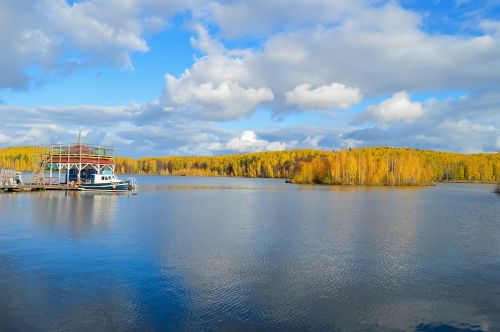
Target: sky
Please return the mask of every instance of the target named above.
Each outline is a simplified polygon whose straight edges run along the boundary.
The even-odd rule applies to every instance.
[[[81,130],[85,143],[115,146],[118,154],[132,157],[174,155],[209,155],[304,148],[333,150],[374,146],[390,146],[472,153],[500,151],[500,2],[480,0],[385,1],[381,0],[227,0],[98,0],[76,1],[52,0],[5,0],[0,2],[0,147],[73,143]]]

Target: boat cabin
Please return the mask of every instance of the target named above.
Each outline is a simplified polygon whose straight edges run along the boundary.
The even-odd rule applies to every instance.
[[[114,174],[109,173],[107,174],[92,174],[91,181],[91,183],[96,184],[102,184],[107,183],[120,182],[120,180],[118,180]]]

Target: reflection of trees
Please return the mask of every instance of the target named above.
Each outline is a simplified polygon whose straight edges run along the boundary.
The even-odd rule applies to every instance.
[[[115,216],[118,203],[118,195],[107,193],[92,193],[69,191],[65,192],[57,191],[38,192],[33,204],[35,205],[32,210],[36,215],[35,219],[39,220],[47,224],[65,224],[71,231],[92,230],[105,231],[109,229],[109,225]]]

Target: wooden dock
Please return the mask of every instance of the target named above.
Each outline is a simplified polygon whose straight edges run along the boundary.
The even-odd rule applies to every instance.
[[[55,184],[48,185],[32,184],[23,184],[19,185],[0,185],[0,192],[33,192],[38,191],[55,190],[59,190],[74,191],[78,190],[78,186],[72,186],[64,184],[55,185]]]

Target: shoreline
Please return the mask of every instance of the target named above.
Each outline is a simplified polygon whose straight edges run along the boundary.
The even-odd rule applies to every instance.
[[[164,174],[126,173],[116,174],[122,176],[153,176],[176,177],[196,177],[219,178],[227,178],[250,179],[259,179],[282,180],[287,184],[304,185],[310,185],[333,186],[343,186],[376,187],[430,187],[435,186],[438,184],[477,184],[494,185],[498,183],[494,182],[466,181],[436,181],[431,184],[400,185],[394,184],[395,185],[386,184],[375,185],[367,184],[358,184],[342,183],[338,184],[316,183],[297,183],[289,181],[290,180],[286,178],[270,177],[250,177],[238,176],[216,175],[188,175],[168,174]],[[500,188],[499,191],[500,194]]]

